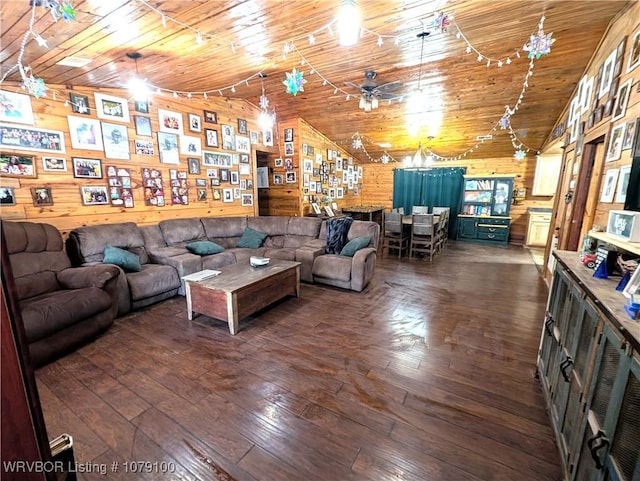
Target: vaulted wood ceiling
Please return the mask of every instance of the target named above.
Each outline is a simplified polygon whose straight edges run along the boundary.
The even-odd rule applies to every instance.
[[[455,157],[475,147],[477,136],[493,133],[495,137],[467,155],[467,159],[514,156],[514,148],[506,130],[493,130],[508,105],[514,107],[522,92],[530,63],[522,47],[536,31],[544,14],[544,31],[556,39],[549,55],[537,59],[523,99],[511,122],[518,139],[533,150],[543,145],[612,18],[626,6],[627,1],[512,1],[462,0],[441,1],[359,0],[362,33],[355,47],[339,46],[335,20],[340,0],[277,1],[75,0],[76,22],[55,21],[44,7],[36,7],[34,29],[49,45],[43,47],[30,37],[22,61],[49,84],[125,88],[136,71],[136,63],[125,54],[139,51],[138,72],[164,93],[158,95],[204,96],[201,92],[245,99],[258,106],[261,89],[260,72],[266,75],[263,82],[266,95],[280,120],[297,115],[363,161],[380,158],[385,151],[398,160],[416,151],[419,141],[441,156]],[[32,12],[27,0],[3,0],[0,14],[2,75],[15,64]],[[344,83],[362,84],[366,70],[375,70],[378,83],[401,82],[404,86],[390,103],[386,100],[369,113],[358,108],[359,92]],[[420,86],[429,99],[418,111],[429,119],[429,124],[411,133],[408,111],[420,104],[411,98]],[[308,82],[297,96],[288,95],[282,82],[295,66]],[[433,25],[434,12],[444,11],[452,20],[446,32],[439,32]],[[74,68],[56,64],[69,56],[91,59],[86,66]],[[370,157],[351,146],[358,132]],[[419,33],[429,31],[422,44]],[[20,80],[14,72],[7,80]]]

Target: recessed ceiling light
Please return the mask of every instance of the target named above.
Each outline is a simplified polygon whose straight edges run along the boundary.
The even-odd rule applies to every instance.
[[[56,65],[66,66],[71,67],[82,67],[90,63],[91,59],[79,57],[70,56],[63,59],[56,63]]]
[[[378,143],[379,147],[384,148],[389,148],[393,145],[392,144],[387,142],[388,143]]]

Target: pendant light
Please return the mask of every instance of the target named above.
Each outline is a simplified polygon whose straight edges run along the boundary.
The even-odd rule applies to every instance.
[[[132,92],[134,100],[143,101],[147,101],[150,94],[150,91],[146,81],[139,76],[137,64],[137,60],[143,56],[138,52],[130,52],[125,54],[127,57],[134,60],[135,64],[136,75],[130,80],[128,88]]]
[[[341,0],[337,21],[339,34],[339,43],[343,46],[354,46],[357,42],[360,31],[360,14],[355,0]]]

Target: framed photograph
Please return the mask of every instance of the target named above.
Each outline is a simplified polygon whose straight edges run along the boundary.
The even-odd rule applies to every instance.
[[[313,202],[312,201],[311,205],[316,215],[322,215],[322,211],[320,207],[317,203]]]
[[[244,193],[246,194],[241,194],[241,205],[244,206],[253,206],[253,194],[251,193]]]
[[[217,124],[217,113],[212,111],[206,110],[203,111],[204,118],[204,122],[209,123]]]
[[[15,196],[15,192],[13,187],[6,187],[0,186],[0,206],[11,206],[16,205]]]
[[[83,205],[87,206],[96,205],[108,205],[109,203],[108,186],[104,185],[99,186],[81,186],[81,194]]]
[[[192,136],[182,135],[180,141],[180,153],[184,155],[193,155],[202,156],[201,138]]]
[[[205,129],[205,145],[208,147],[212,147],[216,148],[219,146],[218,141],[218,133],[216,130],[210,129]]]
[[[221,128],[222,134],[222,148],[226,150],[232,150],[232,151],[236,149],[235,132],[233,126],[223,124]]]
[[[200,175],[201,171],[200,164],[200,158],[190,157],[188,159],[187,157],[188,169],[188,173],[192,175]]]
[[[30,97],[27,95],[0,90],[0,121],[26,124],[33,125],[34,123],[31,101]]]
[[[36,171],[34,163],[35,157],[27,155],[6,153],[0,153],[0,175],[7,177],[36,177]]]
[[[136,115],[134,117],[134,122],[137,135],[146,136],[152,136],[152,130],[151,121],[149,117]]]
[[[100,121],[91,118],[72,116],[67,116],[69,128],[69,133],[71,140],[71,146],[75,149],[103,151],[103,138]]]
[[[294,136],[294,129],[292,128],[288,128],[284,129],[284,141],[287,142],[293,142]]]
[[[239,158],[240,165],[241,164],[248,164],[249,162],[249,154],[241,154]]]
[[[634,137],[632,150],[631,155],[632,158],[640,156],[640,118],[637,118],[636,121]]]
[[[636,120],[630,121],[626,124],[624,136],[622,144],[622,150],[626,150],[631,149],[633,143],[636,125],[639,120],[637,118]]]
[[[195,180],[195,185],[198,187],[206,187],[207,185],[207,179],[199,178]]]
[[[626,199],[628,186],[630,177],[631,165],[626,165],[628,166],[621,167],[619,171],[619,176],[616,189],[614,203],[624,203]]]
[[[239,175],[238,171],[230,171],[230,183],[236,185],[240,184],[239,179]]]
[[[276,158],[275,160],[274,158],[274,163],[275,167],[282,167],[284,166],[284,162],[282,158]]]
[[[617,50],[613,50],[610,54],[605,61],[601,81],[598,90],[598,99],[602,98],[605,95],[609,92],[613,78],[613,72],[616,58]]]
[[[618,88],[615,103],[613,109],[613,115],[611,120],[614,121],[624,117],[628,101],[632,83],[632,79],[629,79],[623,84]]]
[[[33,205],[37,207],[40,206],[48,206],[53,205],[53,201],[52,197],[51,188],[47,187],[33,187],[29,190],[31,191],[31,196],[33,201]]]
[[[233,189],[229,188],[230,189],[223,189],[223,202],[233,202]]]
[[[296,183],[297,180],[296,173],[295,171],[289,171],[291,172],[286,172],[285,177],[286,175],[285,179],[286,183]]]
[[[284,144],[285,156],[289,156],[294,155],[294,146],[293,142],[285,142]]]
[[[273,146],[273,133],[271,128],[267,128],[263,130],[263,142],[264,146]]]
[[[76,93],[70,92],[70,101],[72,109],[72,112],[80,114],[89,115],[90,113],[89,101],[88,96],[82,95]]]
[[[134,103],[134,107],[135,111],[148,114],[149,112],[149,105],[148,101],[135,100]]]
[[[135,151],[137,155],[151,156],[155,155],[154,143],[150,140],[142,139],[135,139],[134,143],[135,147]]]
[[[248,134],[247,122],[246,119],[238,119],[238,133],[241,134]]]
[[[326,205],[328,206],[324,206],[324,209],[326,213],[329,217],[334,217],[335,215],[335,214],[330,206]]]
[[[241,136],[237,135],[235,139],[236,141],[236,151],[247,154],[251,152],[251,146],[249,137]]]
[[[274,174],[273,177],[273,181],[274,185],[282,185],[284,182],[284,178],[282,174]]]
[[[107,158],[118,159],[130,159],[129,150],[128,130],[125,125],[102,122],[102,129],[105,154]]]
[[[210,180],[210,184],[213,188],[215,186],[219,186],[221,185],[220,180],[219,178],[211,178]]]
[[[310,173],[310,175],[313,171],[313,163],[312,159],[303,159],[303,172],[306,173]]]
[[[606,162],[614,161],[619,159],[621,155],[623,138],[625,126],[626,124],[623,123],[614,127],[611,131],[610,136],[608,150],[607,148]]]
[[[628,62],[627,67],[627,73],[635,69],[640,63],[640,29],[633,35],[631,43]]]
[[[600,202],[607,203],[613,202],[616,184],[619,172],[619,169],[608,169],[605,173],[603,188],[600,200]]]
[[[162,132],[177,134],[183,134],[183,122],[181,113],[162,109],[158,109],[159,130]]]
[[[343,187],[338,187],[337,190],[337,197],[338,199],[342,199],[344,196],[344,191]]]
[[[102,165],[101,160],[95,159],[74,157],[72,158],[73,174],[75,178],[103,178]]]
[[[197,197],[197,201],[206,201],[207,199],[207,189],[205,188],[197,188],[196,191]]]
[[[189,126],[189,130],[193,132],[200,132],[202,131],[201,124],[201,118],[199,115],[190,113],[188,114]]]
[[[10,149],[14,149],[34,151],[40,151],[50,153],[65,153],[65,149],[64,136],[63,132],[44,129],[26,128],[12,125],[0,124],[0,148],[5,147]]]
[[[67,172],[67,167],[66,158],[60,157],[56,157],[42,156],[42,162],[43,170],[49,172]]]
[[[160,160],[162,163],[175,164],[179,164],[178,135],[164,132],[158,132],[158,143],[160,155]]]
[[[204,151],[202,157],[203,161],[203,165],[208,166],[212,166],[231,167],[233,162],[232,154],[220,152],[214,152]]]
[[[259,133],[255,131],[250,131],[250,143],[253,145],[255,145],[259,143]]]
[[[219,173],[220,181],[223,182],[230,182],[230,170],[228,169],[220,169]]]
[[[129,123],[130,121],[127,99],[111,96],[95,92],[94,96],[96,104],[96,109],[98,118],[106,120],[118,121],[120,122]]]

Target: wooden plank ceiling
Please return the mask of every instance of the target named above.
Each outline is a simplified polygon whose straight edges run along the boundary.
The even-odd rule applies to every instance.
[[[468,152],[466,158],[512,157],[515,151],[507,131],[493,130],[508,105],[514,107],[522,91],[530,63],[522,47],[536,31],[544,14],[544,31],[556,39],[549,54],[536,61],[518,112],[510,118],[513,129],[523,143],[534,150],[542,146],[561,113],[611,19],[626,6],[627,1],[514,1],[456,0],[449,1],[387,0],[358,1],[362,30],[356,46],[340,47],[335,20],[340,1],[252,1],[75,0],[76,22],[55,21],[44,7],[36,7],[34,30],[47,41],[47,47],[39,46],[33,37],[27,42],[23,62],[48,84],[125,88],[136,71],[136,63],[125,54],[139,51],[138,72],[165,95],[203,97],[203,92],[244,99],[258,106],[261,90],[260,72],[266,75],[262,85],[279,120],[299,116],[363,161],[377,160],[386,152],[398,160],[415,151],[420,141],[437,154],[451,158]],[[3,0],[1,7],[0,61],[3,74],[17,62],[21,40],[28,28],[32,10],[27,0]],[[359,108],[360,91],[344,83],[362,84],[367,70],[375,70],[377,83],[401,82],[393,100],[381,100],[378,108],[366,113]],[[294,67],[308,80],[296,97],[286,93],[282,82]],[[434,13],[443,11],[453,20],[445,33],[433,27]],[[78,68],[56,65],[68,56],[90,59],[88,64]],[[469,152],[478,142],[476,136],[493,133],[494,139]],[[351,145],[358,133],[369,155]],[[424,105],[414,99],[419,86],[428,99]],[[20,80],[14,72],[7,80]],[[415,116],[426,119],[421,127]],[[429,31],[424,41],[417,35]]]

